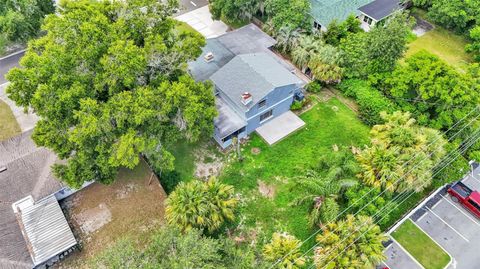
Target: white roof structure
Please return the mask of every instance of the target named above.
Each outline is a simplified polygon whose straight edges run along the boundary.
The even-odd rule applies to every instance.
[[[76,245],[77,242],[69,226],[57,200],[54,195],[50,195],[29,206],[24,205],[29,201],[21,200],[22,207],[18,207],[17,214],[17,218],[23,235],[27,244],[27,248],[35,266],[43,263],[69,249]]]

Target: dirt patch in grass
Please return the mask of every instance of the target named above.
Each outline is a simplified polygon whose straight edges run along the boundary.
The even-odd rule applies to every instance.
[[[81,251],[76,252],[61,263],[60,268],[81,268],[86,266],[84,262],[120,238],[127,236],[134,238],[141,244],[147,240],[149,234],[164,223],[164,202],[166,198],[166,194],[156,178],[151,178],[151,172],[143,160],[134,170],[122,169],[119,174],[116,181],[110,185],[103,185],[96,182],[62,201],[62,205],[75,235],[81,246]]]
[[[276,189],[274,185],[268,185],[264,182],[260,180],[258,182],[258,189],[260,193],[263,197],[266,197],[271,199],[274,198]]]
[[[20,127],[15,118],[10,108],[7,104],[0,100],[0,141],[2,141],[15,136],[21,133],[21,131]]]
[[[215,153],[217,152],[212,150],[208,147],[200,147],[195,150],[195,169],[194,176],[201,179],[206,179],[214,176],[214,177],[218,176],[220,172],[224,165],[224,162],[222,156]]]

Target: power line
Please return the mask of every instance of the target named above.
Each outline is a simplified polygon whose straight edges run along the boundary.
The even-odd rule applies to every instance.
[[[443,165],[440,169],[438,169],[432,177],[433,177],[440,172],[446,167],[449,165],[460,156],[470,147],[480,139],[480,129],[478,129],[476,134],[469,137],[470,141],[465,143],[463,149],[457,152],[458,151],[454,152],[451,153],[458,155],[455,157],[447,157],[451,159],[448,164]],[[355,243],[360,238],[365,234],[372,229],[373,225],[369,229],[356,238],[356,240],[346,247],[339,253],[334,257],[327,262],[323,268],[325,268],[330,262],[334,260],[340,255],[347,249]],[[416,192],[411,192],[408,196],[404,197],[402,201],[389,211],[380,219],[373,224],[376,224],[379,222],[404,202],[412,195]],[[366,225],[366,223],[362,224],[361,227],[353,232],[356,232],[362,227]],[[308,268],[311,268],[315,266],[315,262],[314,262],[311,267]],[[341,243],[345,241],[346,237]],[[427,181],[423,184],[426,185]],[[347,237],[352,234],[351,232]],[[334,248],[337,249],[338,247]]]
[[[309,252],[319,245],[319,243],[317,243],[313,246],[301,256],[299,258],[303,257]],[[389,206],[389,204],[387,204],[381,208],[377,213],[372,216],[374,219],[376,216],[376,215],[383,211],[383,210]],[[476,134],[471,136],[467,139],[465,140],[472,139],[472,137],[476,136],[475,141],[479,139],[477,138],[480,138],[480,132],[479,130]],[[388,203],[393,204],[394,201],[403,195],[407,194],[409,192],[403,192],[403,193],[393,199]],[[455,154],[458,152],[456,151],[449,153],[449,155]],[[433,176],[432,174],[432,177],[439,173],[437,172],[435,172]],[[352,216],[354,216],[360,212],[358,211]],[[442,169],[438,170],[440,171],[444,169],[443,168],[447,165],[444,165]],[[444,159],[451,158],[447,156],[448,157],[444,157]],[[333,231],[334,232],[338,230],[338,228]],[[340,242],[340,243],[344,241],[345,239]],[[414,193],[413,191],[412,195]],[[424,185],[426,184],[425,182]]]
[[[278,264],[295,251],[299,248],[306,242],[312,238],[322,230],[318,228],[318,230],[311,234],[308,238],[304,240],[296,247],[275,262],[270,268],[271,269]],[[336,220],[359,201],[365,197],[374,190],[372,189],[366,193],[355,201],[349,206],[337,215],[334,219],[334,221]],[[471,114],[479,108],[479,106],[477,106],[473,109],[466,115],[447,130],[443,133],[444,135],[448,132],[452,130],[461,122],[465,120]],[[454,138],[462,131],[468,126],[472,124],[480,115],[479,114],[472,120],[462,128],[458,131],[451,137],[450,137],[448,141],[452,140]],[[354,216],[357,214],[381,195],[385,192],[385,190],[378,194],[375,198],[370,200],[370,202],[365,205],[354,214]],[[412,158],[402,165],[402,167],[406,166],[406,165],[415,158]],[[441,136],[440,137],[431,142],[427,147],[439,140]],[[415,165],[412,169],[405,174],[407,174],[420,164]],[[396,183],[402,178],[399,178],[394,182]],[[425,160],[433,154],[433,152],[429,156],[424,159]],[[417,153],[417,155],[421,153]]]

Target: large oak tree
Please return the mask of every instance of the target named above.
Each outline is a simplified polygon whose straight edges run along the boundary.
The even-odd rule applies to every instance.
[[[32,107],[41,118],[34,130],[33,139],[39,145],[52,149],[65,163],[54,165],[54,172],[71,186],[78,187],[90,179],[106,183],[112,182],[120,166],[131,168],[137,165],[141,154],[146,154],[157,165],[172,169],[172,156],[163,145],[180,137],[194,142],[203,134],[210,134],[213,130],[213,119],[216,114],[211,84],[197,83],[186,74],[186,62],[198,57],[205,42],[198,33],[188,32],[176,29],[178,24],[171,16],[177,5],[175,1],[138,0],[126,1],[95,1],[79,0],[64,2],[59,9],[59,14],[48,15],[42,28],[47,32],[45,36],[31,42],[19,68],[9,71],[8,78],[11,83],[7,90],[10,98],[23,108]]]

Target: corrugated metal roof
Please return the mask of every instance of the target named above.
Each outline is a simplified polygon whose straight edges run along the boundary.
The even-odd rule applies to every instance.
[[[367,4],[374,0],[311,0],[311,14],[315,21],[319,23],[324,27],[328,27],[329,24],[334,20],[341,22],[348,18],[349,15],[358,15],[359,13],[358,8]]]
[[[76,245],[77,242],[54,195],[50,195],[37,202],[33,205],[21,211],[19,220],[32,260],[36,266],[63,252]]]
[[[225,94],[237,107],[239,111],[247,111],[270,92],[275,88],[295,84],[301,85],[303,81],[289,71],[271,56],[265,53],[256,53],[254,54],[246,54],[237,56],[218,71],[212,75],[210,79],[214,82],[215,86]],[[253,101],[248,105],[244,105],[241,101],[241,93],[248,92],[252,94]]]

